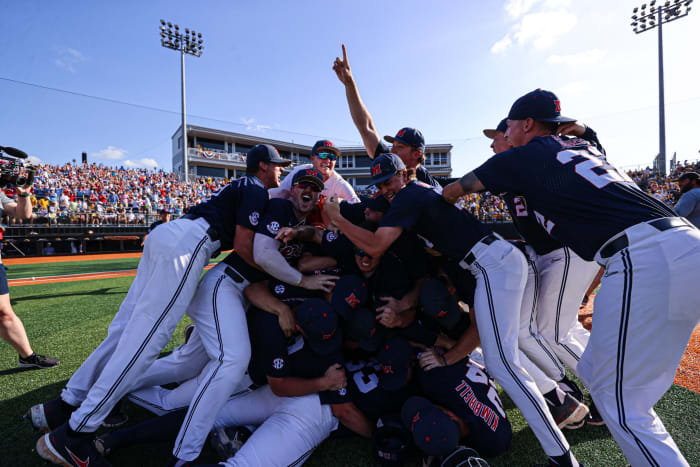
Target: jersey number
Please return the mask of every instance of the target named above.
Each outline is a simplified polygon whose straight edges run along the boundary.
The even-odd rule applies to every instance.
[[[575,150],[571,149],[560,151],[557,155],[557,159],[561,164],[566,164],[577,158],[585,158],[574,165],[575,172],[597,188],[603,188],[609,184],[615,182],[634,182],[625,174],[621,173],[614,167],[608,164],[603,155],[593,147],[586,150]]]
[[[497,409],[501,417],[505,418],[506,416],[502,403],[498,395],[498,393],[493,383],[488,377],[485,372],[480,369],[474,362],[469,362],[468,366],[469,368],[466,374],[466,378],[475,383],[488,385],[489,387],[487,394],[488,399],[492,402],[493,406]]]
[[[515,196],[517,197],[514,197],[514,202],[515,212],[517,217],[527,217],[528,215],[527,207],[524,198]]]

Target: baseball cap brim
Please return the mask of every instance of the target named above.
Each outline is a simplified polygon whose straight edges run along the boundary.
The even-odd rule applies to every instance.
[[[276,157],[264,162],[267,162],[277,164],[284,167],[288,166],[293,162],[290,160],[277,157]]]
[[[577,120],[575,119],[563,116],[557,116],[559,117],[549,118],[544,119],[542,118],[535,118],[535,120],[537,120],[547,122],[567,123],[574,122]]]
[[[490,139],[495,139],[497,133],[499,133],[499,130],[493,129],[484,129],[483,132],[486,137]]]
[[[393,144],[394,143],[398,141],[399,142],[406,145],[413,147],[418,147],[422,148],[422,146],[416,146],[411,144],[402,138],[386,135],[385,137],[384,135],[384,140]]]
[[[293,186],[299,183],[300,182],[309,182],[315,185],[322,191],[325,187],[323,182],[316,177],[315,176],[307,175],[303,175],[303,176],[298,177]]]
[[[397,171],[395,171],[392,173],[383,175],[383,176],[377,178],[373,178],[370,184],[371,185],[376,185],[381,183],[389,179],[395,175],[396,175]]]

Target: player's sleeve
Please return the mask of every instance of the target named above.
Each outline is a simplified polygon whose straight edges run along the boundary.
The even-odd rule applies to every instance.
[[[497,154],[493,156],[480,166],[472,171],[489,192],[496,194],[502,193],[507,191],[516,192],[521,192],[522,180],[524,177],[523,171],[528,171],[528,168],[524,162],[527,160],[528,152],[524,147],[518,147]]]
[[[350,394],[349,387],[347,386],[336,391],[327,390],[325,391],[319,392],[319,396],[321,404],[339,404],[353,401],[352,400]],[[342,355],[339,353],[335,359],[334,363],[338,363],[344,367],[344,361]]]
[[[373,158],[377,158],[379,155],[390,152],[390,149],[380,140],[378,143],[374,153]]]
[[[278,378],[289,376],[289,361],[286,338],[279,326],[276,316],[261,310],[254,310],[253,324],[251,327],[253,346],[253,350],[260,362],[266,376]]]
[[[406,187],[397,194],[390,205],[389,211],[385,214],[380,222],[379,227],[401,227],[407,230],[411,230],[416,224],[422,211],[422,204],[418,198]]]
[[[280,228],[288,225],[289,218],[288,201],[279,199],[271,199],[267,205],[266,210],[257,226],[256,233],[264,235],[273,238],[279,233]]]
[[[416,178],[420,181],[434,187],[441,195],[442,191],[442,186],[428,171],[423,165],[417,167],[416,172]]]
[[[325,230],[322,235],[322,241],[320,247],[320,256],[329,256],[339,261],[346,255],[353,252],[353,245],[345,235],[328,230]]]
[[[694,194],[693,190],[682,195],[678,202],[674,208],[675,212],[681,217],[685,217],[692,213],[695,208],[700,201],[700,191]]]
[[[240,201],[236,210],[236,224],[254,231],[256,231],[259,224],[260,219],[265,211],[269,200],[269,195],[266,189],[258,185],[250,184],[244,187]]]

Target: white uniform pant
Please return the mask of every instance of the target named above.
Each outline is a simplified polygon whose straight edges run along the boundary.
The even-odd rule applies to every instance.
[[[212,427],[217,414],[242,379],[247,369],[251,353],[246,317],[247,302],[244,297],[243,290],[249,283],[225,263],[220,263],[205,274],[201,281],[187,313],[193,320],[204,348],[208,357],[208,361],[202,371],[201,381],[189,404],[189,408],[175,443],[173,455],[182,460],[193,460],[197,458]]]
[[[84,432],[94,432],[118,401],[135,387],[140,386],[139,380],[144,371],[153,363],[169,340],[193,297],[201,272],[221,243],[212,240],[207,233],[208,223],[203,219],[178,219],[158,227],[148,236],[135,278],[123,302],[109,327],[108,336],[86,360],[71,378],[61,396],[67,403],[80,406],[71,416],[70,425],[73,430]]]
[[[526,279],[527,269],[525,256],[514,246],[503,240],[497,240],[488,245],[479,241],[470,252],[476,258],[469,267],[476,280],[474,303],[476,319],[487,368],[493,377],[505,390],[522,413],[547,455],[552,456],[562,455],[569,450],[569,445],[551,415],[544,398],[532,378],[521,365],[518,346],[519,315]]]
[[[690,337],[700,317],[700,231],[694,228],[682,227],[659,231],[645,222],[626,229],[629,246],[604,261],[598,254],[595,259],[606,267],[601,287],[595,299],[591,337],[578,367],[582,379],[589,389],[599,411],[612,434],[632,466],[684,466],[688,464],[652,408],[673,383],[676,371]]]
[[[298,466],[303,464],[317,446],[331,434],[338,426],[338,421],[333,415],[330,405],[321,405],[318,393],[299,397],[277,397],[267,385],[252,392],[236,397],[227,403],[216,418],[215,427],[260,425],[234,456],[221,464],[231,467],[253,467]]]

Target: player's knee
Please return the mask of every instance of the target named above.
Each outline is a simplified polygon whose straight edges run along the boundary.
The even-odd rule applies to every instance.
[[[229,370],[235,368],[243,368],[243,372],[250,362],[251,354],[251,350],[249,346],[248,347],[236,349],[231,351],[225,352],[222,357],[223,366]]]
[[[7,305],[8,306],[0,306],[0,321],[6,324],[15,321],[17,317],[13,310],[11,306]]]

